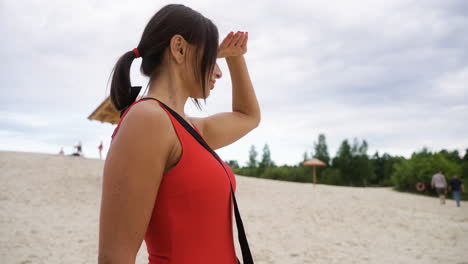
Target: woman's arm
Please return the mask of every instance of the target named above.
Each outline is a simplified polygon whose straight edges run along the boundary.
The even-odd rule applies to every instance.
[[[135,259],[144,237],[153,209],[159,186],[172,145],[171,132],[172,127],[169,119],[162,109],[157,109],[149,103],[142,102],[133,106],[124,119],[110,147],[105,164],[103,179],[99,231],[99,251],[98,264],[121,263],[135,263]]]
[[[261,117],[259,105],[256,96],[247,68],[247,64],[243,55],[239,56],[227,57],[226,59],[229,69],[231,75],[232,83],[232,111],[244,114],[246,117],[250,118],[256,127],[260,121]]]
[[[192,122],[196,124],[205,139],[212,149],[217,149],[226,146],[236,141],[258,126],[261,118],[260,108],[256,96],[249,74],[244,56],[247,50],[248,33],[239,32],[235,34],[231,33],[223,40],[220,46],[220,56],[226,58],[232,81],[232,112],[220,113],[204,118],[190,118]]]

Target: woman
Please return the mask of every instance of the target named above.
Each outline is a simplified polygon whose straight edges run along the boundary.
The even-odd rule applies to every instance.
[[[218,30],[211,21],[195,11],[182,5],[168,5],[159,10],[147,24],[137,48],[124,54],[118,61],[114,69],[111,87],[111,99],[117,109],[124,112],[115,130],[104,168],[99,241],[99,263],[133,263],[141,244],[145,239],[151,264],[171,263],[175,264],[202,263],[237,263],[233,242],[232,223],[232,208],[235,176],[225,163],[220,161],[208,148],[217,149],[233,143],[258,126],[260,119],[260,111],[243,55],[247,52],[248,33],[230,33],[218,47]],[[232,79],[232,112],[220,113],[204,118],[187,117],[184,113],[184,106],[188,98],[192,98],[199,107],[198,100],[208,97],[216,82],[223,75],[216,63],[216,57],[226,59]],[[132,60],[142,56],[141,72],[150,78],[148,94],[144,98],[134,102],[136,95],[132,94],[129,74]],[[236,210],[236,222],[241,221]],[[244,264],[252,263],[244,257]]]

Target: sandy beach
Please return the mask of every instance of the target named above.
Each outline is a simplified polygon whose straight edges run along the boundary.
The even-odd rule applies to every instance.
[[[236,195],[256,264],[349,263],[468,263],[468,203],[463,202],[458,209],[453,200],[448,200],[446,205],[441,206],[436,198],[427,197],[397,192],[389,188],[356,188],[306,184],[268,180],[237,176],[238,185]],[[0,263],[13,264],[40,263],[97,263],[99,211],[101,194],[101,179],[104,162],[99,160],[46,154],[11,152],[0,152]],[[143,242],[135,263],[147,263],[146,247]],[[238,256],[242,260],[239,248],[237,248]]]

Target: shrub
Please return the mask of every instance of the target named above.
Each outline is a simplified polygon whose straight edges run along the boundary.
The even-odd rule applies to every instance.
[[[448,181],[454,173],[460,175],[461,169],[457,163],[449,160],[439,153],[433,154],[423,149],[421,152],[413,154],[410,160],[401,160],[394,165],[394,171],[391,177],[391,180],[396,189],[406,191],[414,191],[416,182],[422,182],[429,186],[430,186],[433,175],[439,171],[442,171]]]

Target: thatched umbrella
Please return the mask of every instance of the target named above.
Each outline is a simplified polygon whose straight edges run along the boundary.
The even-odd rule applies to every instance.
[[[313,158],[304,162],[304,166],[312,166],[313,168],[313,183],[316,184],[316,166],[326,166],[326,163],[316,158]]]
[[[119,122],[120,118],[120,111],[116,110],[110,99],[110,95],[100,104],[88,118],[90,120],[95,120],[103,122],[107,122],[112,124],[116,124]]]
[[[114,106],[111,101],[111,97],[109,95],[94,111],[88,118],[90,120],[95,120],[103,122],[107,122],[113,124],[118,124],[118,123],[120,119],[120,114],[121,114]],[[138,95],[142,87],[140,86],[133,86],[130,88],[130,92],[131,102],[134,102],[137,98],[138,100]]]

